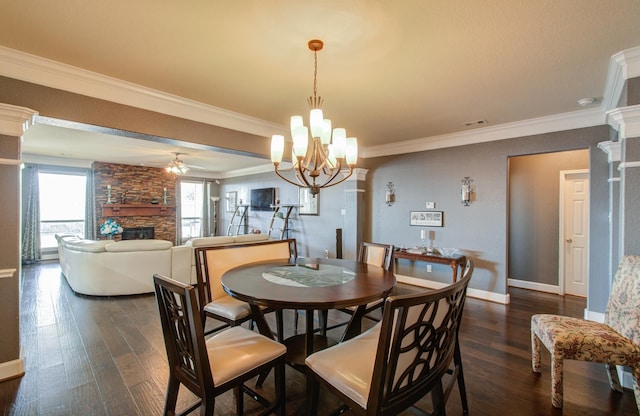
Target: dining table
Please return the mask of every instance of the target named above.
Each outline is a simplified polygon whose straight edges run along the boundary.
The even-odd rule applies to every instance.
[[[264,317],[263,310],[282,310],[287,309],[304,310],[306,318],[305,330],[303,334],[295,334],[285,339],[280,339],[287,347],[287,362],[302,371],[306,368],[304,364],[305,358],[312,353],[353,337],[359,334],[366,304],[387,296],[397,283],[393,273],[381,267],[370,265],[353,260],[322,258],[296,258],[288,261],[284,260],[266,261],[251,263],[231,269],[223,275],[221,280],[223,288],[229,295],[250,304],[258,330],[264,335],[273,338],[273,332]],[[340,339],[331,338],[314,330],[314,312],[346,307],[357,307]]]

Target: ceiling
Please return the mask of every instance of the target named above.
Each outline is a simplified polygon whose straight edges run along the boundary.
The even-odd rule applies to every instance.
[[[640,2],[636,0],[521,0],[445,1],[423,0],[382,1],[368,0],[279,1],[249,0],[242,1],[194,0],[187,3],[151,0],[70,1],[0,0],[0,45],[236,113],[286,128],[290,115],[308,113],[306,98],[313,93],[313,53],[307,49],[307,40],[321,38],[326,45],[318,55],[318,95],[323,96],[325,116],[357,138],[363,150],[583,110],[576,102],[583,97],[597,97],[592,109],[602,102],[611,55],[640,45]],[[223,154],[186,145],[133,141],[123,138],[117,141],[92,139],[89,135],[42,126],[42,130],[31,129],[25,137],[24,153],[126,163],[166,163],[174,156],[170,152],[182,151],[185,162],[218,172],[265,163],[269,161]],[[61,134],[67,140],[53,142],[47,134]],[[482,120],[482,124],[465,124]]]

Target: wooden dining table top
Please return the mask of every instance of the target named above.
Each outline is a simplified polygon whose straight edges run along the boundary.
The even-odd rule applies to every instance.
[[[222,277],[222,286],[229,295],[241,300],[258,305],[281,309],[298,309],[309,310],[332,309],[361,305],[377,300],[389,294],[397,282],[393,273],[382,268],[351,260],[319,258],[299,258],[288,262],[284,260],[252,263],[229,270]]]

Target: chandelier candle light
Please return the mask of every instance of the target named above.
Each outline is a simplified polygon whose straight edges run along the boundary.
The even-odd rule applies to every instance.
[[[331,121],[323,118],[322,106],[323,100],[317,93],[317,52],[323,49],[323,42],[319,40],[310,40],[307,45],[314,54],[314,72],[313,95],[307,99],[310,109],[309,128],[304,125],[303,116],[291,116],[291,135],[293,140],[292,157],[292,163],[298,183],[283,176],[279,168],[284,152],[284,135],[273,135],[271,143],[271,158],[275,168],[275,173],[284,180],[294,185],[304,188],[309,188],[311,193],[314,197],[319,193],[320,189],[338,184],[347,179],[352,173],[357,160],[357,139],[353,137],[346,138],[346,132],[344,128],[336,128],[332,130]],[[336,179],[347,164],[348,170],[342,178]],[[311,134],[309,138],[309,129]]]

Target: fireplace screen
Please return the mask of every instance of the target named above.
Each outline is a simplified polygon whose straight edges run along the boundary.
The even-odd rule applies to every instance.
[[[154,227],[136,227],[134,228],[124,228],[122,234],[122,240],[127,240],[148,239],[155,239]]]

